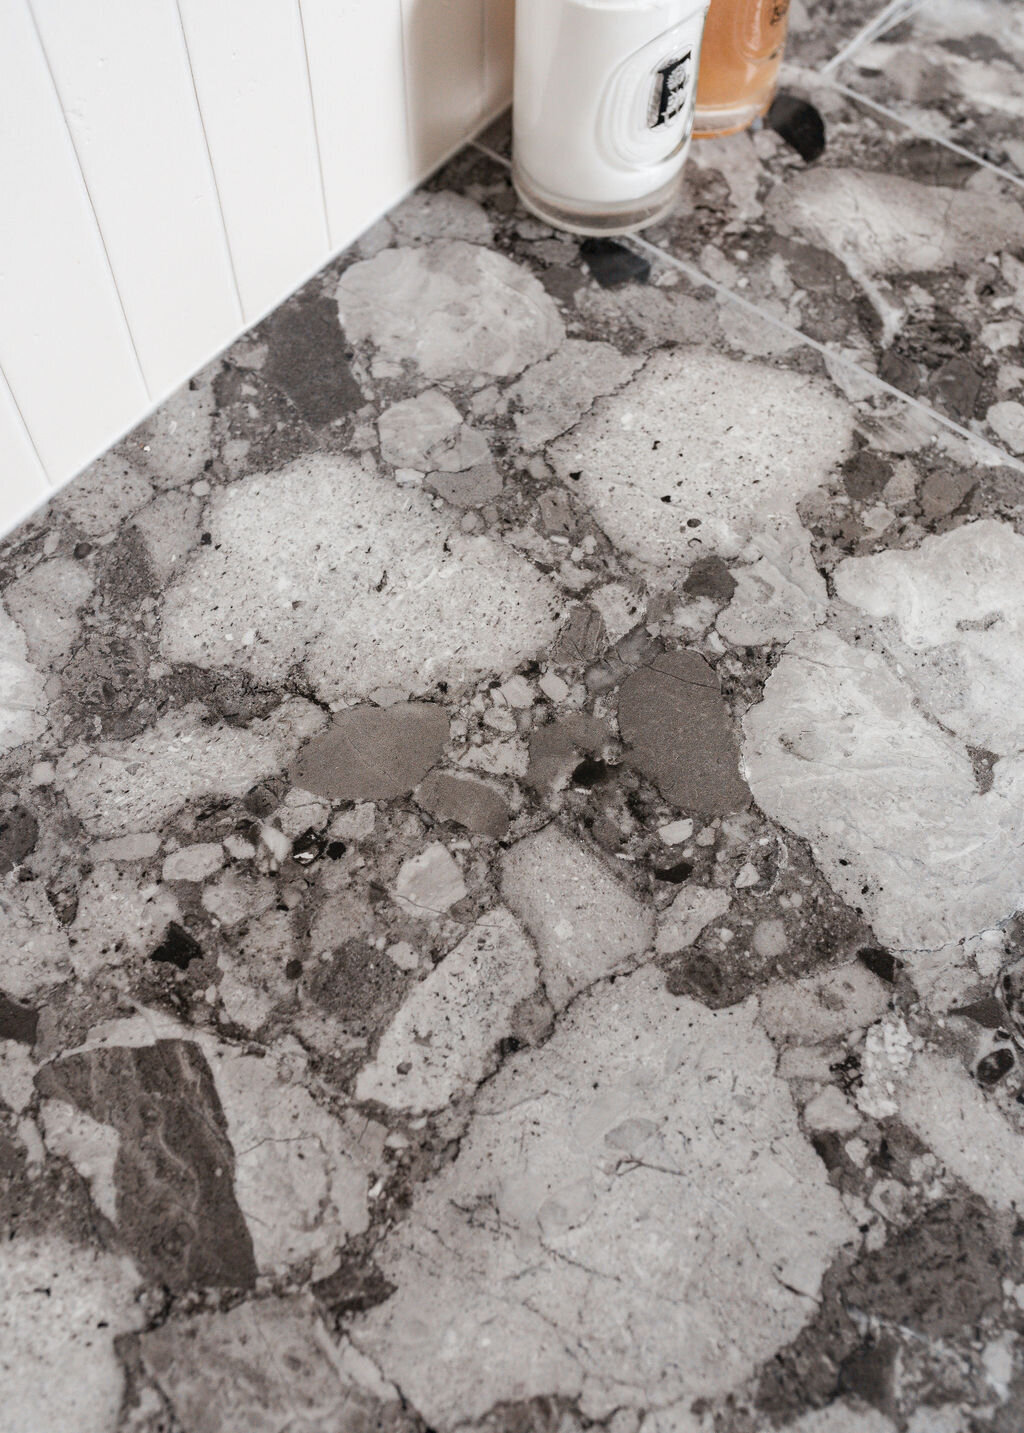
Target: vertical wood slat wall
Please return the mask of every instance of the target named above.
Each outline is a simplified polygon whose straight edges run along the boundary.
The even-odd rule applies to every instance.
[[[513,0],[0,0],[0,534],[9,529],[346,245],[510,101]]]

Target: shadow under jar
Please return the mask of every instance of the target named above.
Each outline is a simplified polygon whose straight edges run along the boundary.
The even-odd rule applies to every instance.
[[[694,125],[694,137],[704,138],[741,131],[768,110],[775,93],[786,40],[789,0],[711,0],[704,31]]]

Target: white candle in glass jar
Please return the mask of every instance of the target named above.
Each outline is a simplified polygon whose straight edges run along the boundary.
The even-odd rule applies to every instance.
[[[514,118],[514,171],[516,186],[527,207],[558,225],[584,233],[623,232],[654,221],[672,204],[692,132],[698,63],[707,0],[517,0]]]

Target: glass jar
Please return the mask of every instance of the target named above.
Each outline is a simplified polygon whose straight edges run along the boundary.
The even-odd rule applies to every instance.
[[[632,232],[656,221],[673,205],[691,137],[701,39],[707,0],[517,0],[514,118],[513,122],[513,176],[519,196],[527,208],[554,226],[589,235]]]
[[[789,0],[711,0],[705,28],[698,85],[694,134],[699,137],[727,134],[743,129],[768,109],[774,96],[786,38]]]

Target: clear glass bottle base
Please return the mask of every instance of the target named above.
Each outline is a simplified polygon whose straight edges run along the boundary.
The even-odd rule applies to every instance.
[[[698,107],[695,115],[693,137],[697,139],[720,137],[742,131],[767,112],[774,97],[774,88],[771,93],[747,104],[720,108]]]
[[[514,157],[513,164],[513,180],[517,194],[526,209],[552,226],[578,235],[594,237],[634,233],[656,223],[670,212],[676,203],[681,181],[681,170],[671,181],[643,199],[589,206],[579,205],[564,197],[549,194],[533,182]]]

